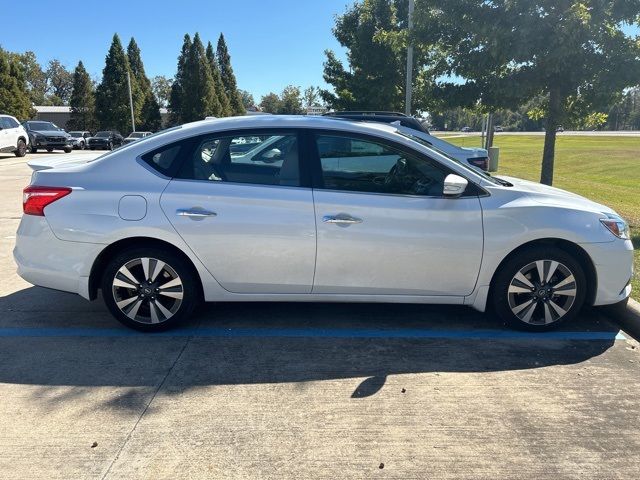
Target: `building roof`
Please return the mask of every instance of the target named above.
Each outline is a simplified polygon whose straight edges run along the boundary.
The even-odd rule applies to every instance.
[[[35,110],[39,113],[70,113],[71,111],[71,107],[69,106],[34,106]]]

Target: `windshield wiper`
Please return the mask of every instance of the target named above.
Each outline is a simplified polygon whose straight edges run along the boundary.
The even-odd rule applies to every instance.
[[[501,185],[509,187],[513,187],[513,184],[505,180],[498,177],[494,177],[492,176],[490,177]]]

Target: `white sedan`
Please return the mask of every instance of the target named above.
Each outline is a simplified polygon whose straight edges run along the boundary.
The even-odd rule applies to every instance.
[[[512,326],[543,331],[575,317],[583,304],[602,305],[615,303],[629,297],[633,249],[627,224],[612,209],[559,189],[524,181],[489,176],[429,147],[423,140],[391,125],[360,123],[320,117],[253,116],[202,121],[177,127],[145,138],[91,161],[50,167],[40,163],[24,193],[24,214],[19,227],[14,254],[20,276],[33,284],[79,294],[93,300],[99,289],[111,313],[125,325],[145,331],[161,330],[183,322],[201,300],[221,302],[274,301],[402,302],[468,305],[483,312],[490,302],[499,316]]]

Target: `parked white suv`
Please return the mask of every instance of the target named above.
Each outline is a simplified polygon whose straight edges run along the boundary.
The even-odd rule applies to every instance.
[[[27,151],[27,144],[28,134],[22,125],[14,117],[7,115],[0,115],[0,153],[13,153],[18,157],[24,157]]]

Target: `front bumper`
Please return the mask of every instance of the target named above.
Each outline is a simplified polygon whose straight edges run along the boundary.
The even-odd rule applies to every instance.
[[[631,290],[630,281],[633,275],[633,245],[631,240],[617,239],[611,242],[580,244],[592,260],[596,271],[597,285],[594,306],[607,305],[617,303],[624,300],[630,296]]]
[[[64,139],[56,140],[44,138],[36,138],[31,141],[31,144],[33,147],[46,149],[47,148],[59,149],[70,148],[72,147],[71,141]]]
[[[35,285],[78,294],[89,300],[89,275],[94,262],[104,245],[88,243],[64,241],[55,237],[45,217],[29,215],[23,215],[16,236],[16,244],[13,253],[18,275],[28,282]]]

